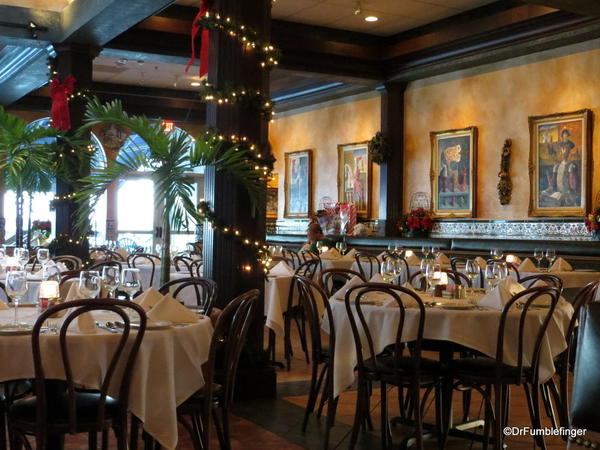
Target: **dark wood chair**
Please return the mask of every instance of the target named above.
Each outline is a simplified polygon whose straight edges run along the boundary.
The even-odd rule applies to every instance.
[[[355,260],[358,267],[359,271],[364,279],[368,280],[372,278],[375,274],[381,272],[381,261],[376,257],[366,253],[362,252],[357,252],[355,255]]]
[[[79,257],[71,255],[59,255],[61,256],[56,256],[52,259],[56,263],[62,262],[66,266],[68,270],[80,270],[83,265],[82,261]]]
[[[192,271],[191,264],[193,263],[193,259],[191,257],[180,255],[174,257],[172,262],[176,272],[180,272],[184,271],[190,275],[191,278],[195,276]]]
[[[421,405],[426,403],[428,395],[435,389],[436,411],[436,423],[441,428],[440,366],[438,362],[422,357],[422,347],[426,310],[421,298],[413,291],[403,287],[380,283],[365,283],[349,289],[345,296],[345,305],[355,344],[357,360],[358,384],[358,395],[356,411],[350,442],[351,449],[356,444],[358,433],[368,413],[368,385],[373,382],[381,382],[381,449],[390,448],[392,443],[388,417],[387,396],[387,387],[392,385],[407,391],[414,412],[416,448],[423,449],[423,429],[422,416],[424,409]],[[399,309],[399,319],[395,342],[385,349],[376,348],[369,324],[366,320],[361,299],[371,293],[383,293],[395,300]],[[418,311],[415,338],[409,342],[401,340],[405,324],[406,308],[400,295],[409,297],[416,302]],[[424,399],[421,398],[420,388],[426,388]]]
[[[196,277],[189,277],[187,278],[175,279],[168,282],[159,288],[159,292],[164,295],[172,291],[171,295],[175,298],[186,288],[193,288],[196,296],[196,305],[202,309],[204,315],[210,316],[217,294],[217,284],[213,280]]]
[[[67,282],[68,281],[75,278],[79,278],[81,273],[81,270],[71,270],[73,271],[69,271],[63,272],[61,274],[61,279],[59,283],[61,286]]]
[[[327,403],[327,418],[324,442],[324,449],[328,450],[330,429],[335,424],[335,416],[338,398],[333,396],[333,366],[335,346],[335,326],[332,313],[327,294],[322,287],[310,280],[301,276],[295,276],[299,294],[300,303],[304,310],[311,341],[311,379],[308,398],[301,431],[306,432],[309,416],[313,413],[316,406],[318,396],[322,389],[320,405],[316,416],[320,419],[325,403]],[[324,345],[321,331],[322,320],[327,322],[329,329],[327,345]]]
[[[421,270],[415,272],[409,277],[408,282],[411,286],[415,287],[419,290],[424,291],[426,290],[428,285],[427,282],[425,275]],[[417,286],[415,286],[414,282],[418,282]]]
[[[555,287],[546,286],[527,289],[512,297],[505,306],[500,317],[497,337],[496,358],[484,357],[473,358],[471,357],[455,359],[449,363],[447,375],[453,379],[446,396],[451,400],[452,388],[461,386],[469,387],[478,391],[484,399],[486,424],[484,431],[485,438],[489,438],[490,424],[492,424],[494,448],[501,449],[503,445],[503,428],[507,422],[509,413],[509,388],[514,385],[523,386],[527,400],[533,429],[541,429],[539,402],[540,381],[539,376],[539,365],[543,339],[559,299],[560,290]],[[507,319],[517,303],[521,305],[520,317],[517,319],[513,317],[515,328],[510,330],[511,336],[516,336],[516,364],[508,365],[504,363],[504,355]],[[529,332],[534,333],[533,345],[527,350],[530,355],[529,364],[525,363],[525,327]],[[549,298],[549,307],[543,310],[531,308],[532,303],[541,298]],[[448,424],[450,412],[450,400],[445,407],[443,424]],[[527,320],[528,316],[534,314],[541,314],[539,319]],[[543,447],[543,437],[537,437],[538,444]],[[531,329],[532,323],[539,324],[536,330]],[[448,430],[446,426],[443,433],[447,435]]]
[[[465,269],[467,261],[472,258],[456,257],[450,257],[451,264],[451,268],[453,271],[460,272],[460,269]],[[485,288],[485,278],[484,269],[478,265],[479,269],[479,280],[478,284],[481,289]],[[518,274],[517,279],[518,281]],[[473,284],[473,282],[470,283]]]
[[[147,253],[133,253],[128,256],[127,261],[128,267],[132,268],[136,268],[136,264],[140,264],[141,261],[147,261],[151,266],[151,273],[149,281],[149,288],[155,284],[153,283],[156,270],[156,265],[160,264],[161,260],[159,256]]]
[[[455,270],[449,269],[442,269],[443,272],[447,273],[449,280],[456,286],[472,287],[472,280],[468,276],[461,272]]]
[[[335,268],[330,269],[326,269],[320,272],[319,277],[320,286],[322,287],[328,298],[332,297],[338,289],[351,279],[356,276],[360,278],[362,282],[367,282],[360,273],[349,269]]]
[[[294,269],[296,269],[301,265],[302,261],[302,260],[299,254],[295,251],[290,249],[284,248],[282,250],[282,258],[290,260],[292,265],[290,267]]]
[[[229,418],[229,411],[233,398],[239,357],[254,315],[259,294],[259,290],[252,290],[234,299],[224,308],[217,321],[211,341],[208,360],[203,367],[205,386],[177,408],[178,419],[191,434],[195,449],[207,449],[209,445],[209,432],[212,412],[221,449],[230,449]]]
[[[561,279],[554,275],[546,273],[538,274],[531,275],[521,278],[518,280],[524,287],[529,288],[536,284],[539,280],[540,281],[550,286],[555,287],[562,291],[563,284]]]
[[[88,448],[97,449],[97,433],[102,431],[103,449],[106,445],[107,431],[112,427],[117,439],[117,448],[127,449],[127,410],[132,371],[146,329],[146,316],[142,308],[132,302],[106,299],[84,299],[56,305],[41,314],[33,327],[32,338],[33,359],[35,374],[35,396],[14,401],[9,408],[7,417],[14,448],[18,448],[27,434],[35,436],[36,448],[41,449],[52,448],[51,440],[66,434],[88,433]],[[107,367],[99,390],[81,390],[75,383],[71,360],[77,356],[70,352],[68,342],[72,335],[66,333],[69,325],[82,314],[97,310],[110,311],[118,315],[123,323],[122,332],[114,338],[117,341]],[[66,377],[65,388],[51,391],[49,387],[42,361],[47,345],[41,345],[40,338],[41,329],[47,319],[65,310],[72,310],[67,316],[60,327],[58,341],[56,346],[59,350]],[[130,320],[126,308],[139,315],[139,327],[135,333],[131,333]],[[108,395],[109,386],[118,392],[118,399]],[[117,377],[117,363],[124,368]]]

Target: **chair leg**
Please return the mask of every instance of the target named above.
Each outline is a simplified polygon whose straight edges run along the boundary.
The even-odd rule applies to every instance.
[[[284,357],[286,361],[287,369],[289,372],[291,369],[292,348],[290,332],[291,334],[291,318],[287,314],[284,320]]]
[[[539,406],[539,401],[540,385],[531,386],[531,393],[534,412],[534,422],[532,423],[533,427],[537,429],[541,429],[541,416]],[[538,445],[544,450],[546,449],[545,439],[543,435],[537,436]]]
[[[326,430],[324,442],[324,449],[328,450],[329,448],[330,429],[334,426],[335,422],[335,418],[337,407],[339,397],[333,398],[333,391],[328,391],[328,405],[326,423]]]
[[[503,408],[502,385],[497,382],[494,386],[494,418],[495,416],[494,425],[494,449],[498,450],[503,448],[502,419],[504,417]]]
[[[365,393],[364,393],[366,381],[362,379],[361,375],[359,373],[358,382],[357,398],[356,407],[354,421],[351,432],[349,447],[351,449],[355,448],[358,437],[358,434],[363,425],[363,411],[365,407],[364,401]]]
[[[544,407],[547,417],[549,417],[551,421],[553,428],[558,428],[556,416],[550,395],[549,388],[547,384],[541,384],[539,387]]]
[[[88,433],[88,449],[93,450],[91,449],[96,450],[97,448],[97,432],[95,431]]]
[[[140,422],[139,419],[132,414],[131,416],[130,433],[130,441],[129,446],[130,450],[137,450],[138,441],[139,427]]]
[[[4,401],[0,401],[0,450],[4,450],[7,449],[7,443],[6,428],[7,430],[6,421],[6,405]]]
[[[388,449],[389,440],[388,436],[389,430],[388,414],[387,399],[387,390],[385,382],[381,381],[380,385],[381,393],[380,407],[381,411],[380,415],[381,417],[381,446],[382,450]]]
[[[419,450],[423,450],[423,427],[421,410],[420,391],[420,386],[418,381],[419,380],[415,378],[411,383],[411,396],[413,400],[414,409],[415,413],[415,425],[416,443],[415,447]]]
[[[485,388],[486,398],[484,396],[484,422],[483,437],[484,437],[482,449],[487,450],[489,444],[490,438],[490,430],[493,420],[493,410],[490,403],[491,399],[491,386],[486,384]]]
[[[329,384],[329,380],[324,377],[328,377],[328,372],[329,368],[328,363],[325,363],[322,371],[320,375],[319,380],[316,387],[316,393],[321,392],[321,396],[317,413],[317,418],[319,419],[321,418],[324,405],[327,400],[327,396],[326,395],[329,389],[330,389]],[[324,379],[326,381],[323,383]]]
[[[299,318],[295,318],[296,325],[298,329],[299,335],[300,337],[301,347],[305,355],[306,363],[310,365],[310,361],[306,335],[305,318],[303,316]]]
[[[439,382],[435,387],[434,398],[435,402],[435,406],[436,412],[435,411],[436,426],[436,430],[438,438],[438,448],[442,450],[445,446],[446,437],[444,432],[443,419],[443,415],[442,388]]]
[[[469,420],[470,411],[471,403],[471,389],[467,389],[462,391],[462,407],[463,411],[462,422],[468,422]]]
[[[560,426],[567,428],[569,423],[568,412],[568,405],[563,403],[563,398],[556,385],[553,379],[551,377],[546,383],[546,384],[551,395],[558,410],[558,414]]]
[[[321,381],[326,368],[325,364],[319,376],[318,370],[318,366],[315,360],[312,366],[311,371],[311,379],[310,383],[309,394],[306,405],[302,428],[302,432],[305,432],[310,414],[314,411],[318,393],[317,387]]]
[[[105,429],[102,430],[102,434],[101,439],[102,439],[101,446],[102,450],[108,450],[109,436],[109,430],[105,428]]]

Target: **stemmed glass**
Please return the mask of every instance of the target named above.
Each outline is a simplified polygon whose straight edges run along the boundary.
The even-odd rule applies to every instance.
[[[433,259],[437,259],[439,256],[441,252],[439,247],[431,247],[431,252],[433,256]]]
[[[29,260],[29,252],[27,249],[23,248],[15,248],[14,253],[14,255],[21,270],[25,270],[27,263]]]
[[[104,287],[108,292],[107,298],[113,298],[116,290],[119,286],[120,280],[120,272],[119,267],[115,266],[104,266],[102,270],[102,283]]]
[[[468,259],[465,265],[465,269],[467,277],[471,280],[471,287],[473,284],[475,279],[480,273],[480,268],[476,261],[472,259]]]
[[[50,259],[50,254],[49,249],[41,248],[37,250],[37,258],[38,260],[42,266],[42,270],[43,270]]]
[[[499,263],[494,263],[495,269],[498,275],[499,282],[500,281],[505,279],[509,277],[509,272],[507,264],[503,262],[497,262]]]
[[[345,255],[347,248],[347,246],[346,242],[342,241],[338,241],[340,242],[336,242],[336,247],[340,253],[341,255]]]
[[[322,252],[323,242],[321,241],[317,241],[316,246],[316,247],[318,254],[321,254]]]
[[[423,260],[426,261],[422,266],[423,268],[422,270],[425,275],[425,278],[427,282],[427,285],[426,292],[432,287],[434,286],[433,283],[435,272],[435,267],[434,265],[431,261],[427,260]]]
[[[80,275],[79,284],[79,293],[86,298],[94,298],[100,293],[101,287],[101,280],[98,271],[82,271]]]
[[[5,267],[6,265],[6,249],[5,245],[0,245],[0,265],[1,267]]]
[[[485,271],[485,277],[488,284],[492,289],[496,287],[500,280],[499,275],[498,263],[491,264],[487,264]]]
[[[548,268],[549,270],[556,258],[556,253],[555,249],[549,248],[546,251],[545,256],[548,261]]]
[[[396,276],[396,267],[393,258],[387,258],[381,265],[381,276],[384,282],[388,283],[392,283]]]
[[[27,276],[25,271],[20,270],[16,271],[8,271],[6,279],[6,289],[7,293],[12,299],[14,306],[14,325],[19,327],[18,314],[18,308],[20,300],[27,291],[28,287]]]
[[[492,248],[490,252],[491,257],[496,261],[500,261],[502,259],[503,255],[503,250],[500,248]]]
[[[133,295],[138,292],[141,288],[140,273],[139,269],[127,268],[122,271],[121,276],[120,289],[126,293],[130,302],[133,298]]]
[[[538,270],[541,266],[541,262],[544,256],[544,253],[542,249],[538,248],[536,248],[533,255],[534,257],[537,261],[537,264]]]

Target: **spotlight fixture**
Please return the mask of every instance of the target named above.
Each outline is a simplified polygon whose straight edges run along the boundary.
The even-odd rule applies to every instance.
[[[367,22],[374,22],[378,21],[378,17],[373,15],[369,15],[364,18],[364,20]]]

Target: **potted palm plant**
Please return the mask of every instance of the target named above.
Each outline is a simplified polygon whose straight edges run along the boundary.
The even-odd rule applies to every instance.
[[[264,183],[257,175],[252,166],[246,163],[248,156],[245,151],[235,146],[230,146],[221,140],[203,137],[196,139],[191,139],[183,134],[165,133],[160,120],[155,122],[144,116],[130,116],[124,111],[119,100],[103,104],[97,99],[92,99],[88,104],[86,110],[86,123],[79,133],[83,133],[93,126],[103,124],[112,124],[124,127],[139,135],[148,146],[148,150],[136,149],[120,156],[118,160],[111,160],[105,167],[95,170],[88,176],[81,180],[83,186],[76,196],[79,207],[78,226],[83,236],[89,229],[88,218],[98,200],[112,182],[130,173],[146,168],[155,185],[155,209],[162,212],[163,232],[163,243],[161,251],[161,283],[169,281],[171,232],[187,228],[204,220],[203,214],[193,200],[193,185],[188,175],[198,166],[215,165],[220,170],[230,173],[245,187],[253,201],[259,202],[266,190]]]

